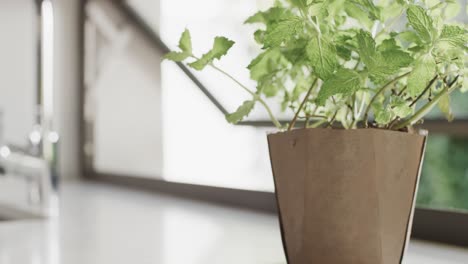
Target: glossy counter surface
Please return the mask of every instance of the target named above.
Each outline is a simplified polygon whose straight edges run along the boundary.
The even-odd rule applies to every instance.
[[[101,184],[77,182],[64,184],[61,194],[61,216],[55,219],[47,220],[0,221],[0,264],[126,264],[130,263],[185,264],[264,264],[276,264],[285,263],[277,220],[273,215],[221,206],[169,196],[139,191]],[[412,240],[404,264],[457,264],[468,263],[468,250]]]

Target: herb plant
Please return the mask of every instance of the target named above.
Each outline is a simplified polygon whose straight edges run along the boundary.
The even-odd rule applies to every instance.
[[[449,120],[453,119],[450,103],[450,94],[457,89],[467,91],[467,34],[466,25],[445,22],[457,14],[456,0],[435,1],[391,0],[381,0],[376,3],[371,0],[289,0],[282,2],[278,1],[268,10],[258,12],[246,20],[246,24],[257,24],[261,26],[254,34],[254,39],[262,47],[262,51],[247,67],[250,71],[250,77],[258,83],[255,89],[249,88],[215,65],[216,60],[227,54],[234,42],[224,37],[215,37],[212,49],[199,57],[193,53],[189,30],[184,31],[179,42],[180,51],[173,51],[165,55],[166,59],[179,62],[187,62],[189,67],[199,71],[207,67],[212,67],[235,82],[250,95],[251,99],[246,101],[234,112],[226,116],[227,122],[236,123],[248,116],[257,103],[264,107],[274,125],[279,129],[291,130],[299,119],[304,120],[305,127],[340,126],[349,129],[360,127],[374,127],[396,130],[407,129],[418,122],[437,105]],[[292,111],[295,115],[288,124],[281,124],[271,111],[264,99],[275,96],[283,111]]]

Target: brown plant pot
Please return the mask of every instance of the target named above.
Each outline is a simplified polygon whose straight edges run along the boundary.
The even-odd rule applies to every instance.
[[[302,129],[268,135],[270,155],[276,190],[284,249],[289,264],[394,264],[401,263],[409,239],[415,202],[415,197],[425,148],[426,136],[421,134],[372,129],[342,130],[317,128],[319,129]]]

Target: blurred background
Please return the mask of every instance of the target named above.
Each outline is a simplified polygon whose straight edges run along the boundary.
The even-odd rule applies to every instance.
[[[201,1],[167,0],[156,1],[132,0],[117,5],[107,1],[89,1],[86,6],[85,35],[85,78],[84,103],[86,135],[85,140],[86,167],[100,173],[161,179],[167,181],[262,191],[274,191],[269,165],[265,134],[273,129],[269,127],[255,126],[233,126],[225,123],[223,110],[232,111],[248,96],[230,80],[209,69],[203,72],[189,71],[207,92],[202,91],[174,62],[160,62],[165,45],[175,50],[181,32],[187,27],[191,32],[195,52],[202,54],[210,47],[215,36],[222,35],[237,41],[231,53],[218,63],[237,78],[253,87],[246,66],[261,50],[251,37],[256,28],[249,25],[240,26],[249,15],[269,7],[274,2],[269,0],[239,1],[234,5],[228,1],[205,0]],[[418,199],[419,206],[441,208],[468,209],[468,97],[457,93],[452,96],[453,109],[456,121],[448,125],[439,109],[435,109],[425,122],[431,133]],[[466,23],[466,1],[460,1],[453,5],[461,11],[453,20]],[[266,113],[259,107],[256,112],[249,117],[250,121],[268,120]],[[211,102],[206,92],[214,98],[215,102]]]
[[[36,179],[28,174],[26,181],[0,176],[0,204],[22,197],[26,189],[28,204],[37,197],[43,197],[44,188],[57,191],[57,182],[97,181],[105,185],[155,186],[159,189],[183,189],[184,195],[197,191],[206,199],[238,201],[249,206],[270,210],[274,205],[273,194],[274,189],[265,134],[275,129],[266,125],[267,115],[259,106],[244,124],[234,126],[225,122],[224,113],[233,111],[247,96],[228,79],[211,70],[196,72],[174,63],[162,60],[163,53],[177,46],[179,36],[185,28],[190,29],[195,52],[201,54],[211,48],[213,36],[222,35],[236,41],[235,47],[218,65],[246,84],[253,87],[246,66],[260,50],[251,36],[256,29],[249,25],[242,25],[244,20],[259,9],[264,10],[272,5],[273,0],[198,0],[124,0],[120,1],[100,0],[2,0],[0,4],[0,144],[0,157],[11,157],[10,153],[20,153],[21,165],[32,157],[47,164],[50,187],[30,188]],[[451,212],[467,216],[468,208],[468,95],[455,93],[452,98],[455,121],[448,123],[437,109],[432,112],[423,125],[430,133],[417,201],[418,208],[441,212],[444,217]],[[120,203],[131,213],[134,205],[120,198],[106,200],[106,196],[116,198],[107,191],[97,191],[95,196],[105,205]],[[452,20],[467,24],[467,0],[451,1],[451,7],[461,11]],[[2,260],[2,249],[9,243],[1,237],[11,231],[2,230],[0,221],[0,263],[21,263]],[[61,195],[67,196],[67,192],[84,198],[88,192],[64,188]],[[184,211],[175,211],[175,219],[192,217]],[[12,172],[24,175],[23,170],[13,167]],[[274,109],[283,119],[290,116]],[[164,225],[173,232],[180,227]],[[206,223],[201,215],[198,223]],[[172,264],[182,260],[173,258]],[[257,229],[265,234],[270,231]],[[121,214],[111,215],[119,219]],[[189,210],[196,211],[197,205]],[[102,209],[96,201],[96,208]]]

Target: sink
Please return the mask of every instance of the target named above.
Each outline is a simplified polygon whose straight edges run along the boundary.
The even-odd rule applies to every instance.
[[[25,190],[29,190],[28,182],[22,179],[14,177],[0,177],[0,223],[8,221],[15,221],[29,219],[40,218],[40,206],[32,205],[28,200],[28,196]]]
[[[39,219],[41,218],[39,214],[35,214],[31,212],[17,208],[4,204],[0,204],[0,222],[11,221],[23,220],[28,219]]]

